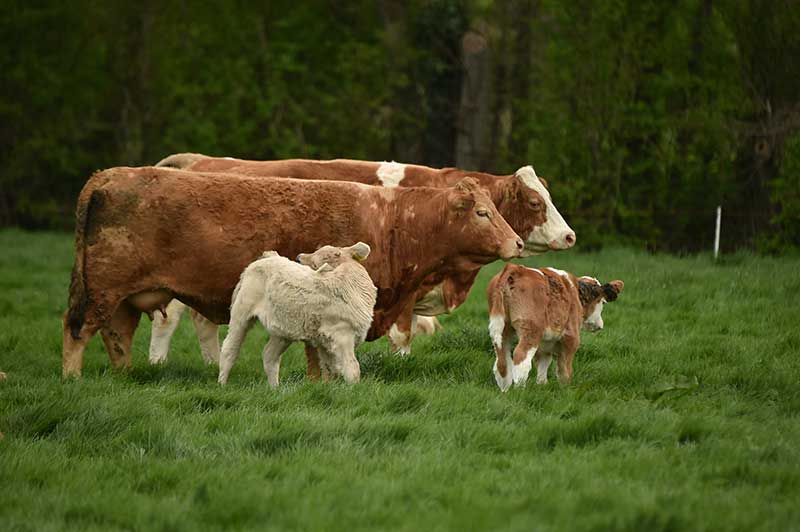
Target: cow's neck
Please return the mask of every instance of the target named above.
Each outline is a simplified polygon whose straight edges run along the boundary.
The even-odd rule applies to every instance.
[[[447,199],[448,189],[397,189],[397,194],[390,210],[392,214],[386,225],[392,229],[384,230],[382,241],[385,247],[383,251],[388,259],[389,271],[380,271],[372,277],[379,289],[375,315],[369,338],[374,339],[384,334],[409,302],[413,299],[419,286],[434,272],[441,272],[456,254],[452,245],[445,236],[449,206]]]

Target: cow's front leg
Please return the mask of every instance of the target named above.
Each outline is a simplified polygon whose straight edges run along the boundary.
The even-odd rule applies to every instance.
[[[391,352],[403,356],[410,354],[411,350],[411,343],[413,339],[416,320],[416,316],[413,310],[414,306],[412,301],[401,313],[395,322],[391,327],[388,334],[389,344]]]
[[[193,309],[191,309],[190,313],[198,338],[200,346],[201,354],[207,364],[218,364],[220,356],[219,331],[219,326],[209,320]]]

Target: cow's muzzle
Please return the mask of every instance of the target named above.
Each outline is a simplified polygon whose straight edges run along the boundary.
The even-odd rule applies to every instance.
[[[576,236],[574,231],[568,231],[561,235],[557,238],[550,241],[549,244],[549,248],[552,250],[563,250],[568,249],[574,246],[576,242]]]

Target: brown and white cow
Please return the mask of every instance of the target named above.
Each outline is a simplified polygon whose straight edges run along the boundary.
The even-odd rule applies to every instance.
[[[467,176],[473,176],[488,193],[498,210],[525,242],[524,257],[552,250],[568,249],[575,244],[575,234],[566,223],[553,203],[545,181],[537,176],[532,167],[526,165],[512,175],[500,176],[451,168],[438,169],[392,162],[375,162],[341,159],[326,161],[295,159],[271,161],[252,161],[239,159],[211,157],[199,154],[185,153],[172,155],[160,161],[157,165],[195,171],[218,171],[257,176],[263,175],[270,176],[278,175],[301,179],[318,179],[348,181],[387,187],[448,187]],[[477,274],[473,271],[445,277],[434,277],[426,280],[420,288],[417,296],[399,316],[389,333],[389,339],[394,349],[402,354],[410,353],[410,344],[422,316],[431,317],[450,312],[464,302]],[[166,318],[155,317],[153,327],[150,356],[153,362],[163,361],[166,356],[170,338],[176,327],[182,308],[177,304],[171,306]],[[201,339],[201,350],[205,359],[211,363],[219,353],[217,329],[211,324],[203,322],[202,317],[193,314],[193,321]],[[421,329],[434,331],[438,324],[428,318]]]
[[[553,356],[557,357],[557,371],[559,380],[568,384],[572,379],[574,354],[580,345],[580,330],[595,331],[603,328],[602,311],[604,303],[616,300],[625,283],[618,280],[603,284],[591,277],[576,277],[570,273],[555,268],[529,268],[521,265],[509,264],[492,279],[487,288],[490,318],[489,332],[496,354],[496,360],[493,370],[497,384],[503,392],[513,384],[524,387],[534,360],[537,367],[537,384],[546,383],[548,369]],[[511,342],[515,332],[519,340],[512,357]]]
[[[369,243],[373,250],[364,264],[379,291],[369,340],[384,335],[427,276],[456,274],[477,269],[492,260],[516,258],[524,246],[474,179],[466,178],[448,189],[422,188],[389,189],[336,181],[313,181],[188,172],[163,168],[116,168],[97,173],[85,185],[78,200],[75,259],[63,332],[63,375],[80,375],[84,347],[99,329],[114,366],[130,366],[130,344],[142,312],[154,312],[176,297],[215,323],[227,323],[232,292],[246,266],[268,248],[290,257],[319,248],[322,244],[345,245],[358,241]]]

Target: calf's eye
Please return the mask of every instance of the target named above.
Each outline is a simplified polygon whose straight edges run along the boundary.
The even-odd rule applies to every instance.
[[[481,209],[477,211],[477,215],[483,217],[489,218],[490,216],[489,212],[487,210]]]

